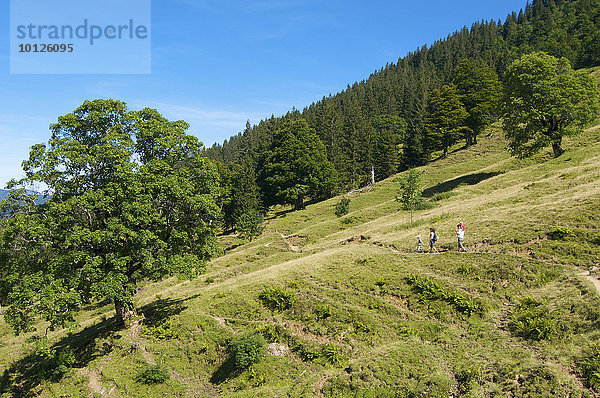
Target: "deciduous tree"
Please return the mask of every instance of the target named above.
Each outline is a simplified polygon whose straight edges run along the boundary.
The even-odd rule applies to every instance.
[[[336,181],[336,172],[332,165],[327,158],[325,147],[313,129],[309,127],[304,119],[286,121],[275,133],[271,147],[262,157],[259,178],[265,205],[283,204],[288,203],[294,204],[296,210],[304,208],[304,198],[308,196],[314,199],[330,197]]]
[[[520,157],[528,157],[551,143],[554,156],[558,157],[563,153],[562,140],[564,136],[576,134],[598,117],[599,108],[598,101],[598,92],[595,82],[588,76],[583,73],[574,71],[566,58],[559,59],[542,52],[538,52],[524,55],[510,66],[505,77],[504,106],[504,125],[511,153]]]
[[[45,203],[37,206],[16,196],[2,204],[0,213],[7,216],[0,221],[0,275],[5,304],[10,305],[3,315],[17,333],[30,330],[37,316],[42,316],[52,328],[70,323],[81,305],[93,299],[111,299],[114,303],[118,318],[126,324],[135,317],[133,298],[138,283],[144,279],[157,280],[169,275],[192,277],[203,270],[206,261],[218,251],[215,235],[219,211],[214,200],[218,185],[218,172],[209,160],[200,156],[201,142],[184,132],[188,126],[184,121],[169,121],[154,110],[128,111],[124,103],[112,100],[85,101],[75,112],[60,117],[51,127],[52,134],[48,144],[33,145],[28,159],[23,164],[26,178],[10,183],[14,187],[40,183],[45,185],[50,196]]]

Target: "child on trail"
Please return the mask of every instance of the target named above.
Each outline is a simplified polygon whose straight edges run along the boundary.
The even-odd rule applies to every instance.
[[[421,235],[417,235],[418,241],[417,251],[418,253],[422,253],[423,252],[422,245],[422,239]]]
[[[465,252],[467,252],[467,251],[463,244],[464,240],[465,230],[466,229],[463,223],[461,221],[457,226],[456,233],[458,241],[458,249],[460,253],[461,249]]]
[[[430,253],[434,251],[437,253],[439,253],[439,251],[435,247],[435,243],[438,239],[438,236],[435,231],[435,228],[431,227],[433,228],[430,228],[429,243],[430,249]]]

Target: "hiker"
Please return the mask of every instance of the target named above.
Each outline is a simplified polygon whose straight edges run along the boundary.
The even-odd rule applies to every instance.
[[[440,252],[435,247],[435,243],[438,239],[438,236],[435,231],[435,228],[431,227],[433,228],[430,228],[429,243],[430,249],[430,253],[434,251],[438,253]]]
[[[417,235],[418,241],[417,251],[418,253],[422,253],[423,252],[422,245],[422,239],[421,235]]]
[[[460,253],[461,249],[465,252],[467,252],[467,251],[463,244],[464,240],[465,230],[466,229],[463,223],[461,221],[457,226],[456,233],[458,241],[458,249]]]

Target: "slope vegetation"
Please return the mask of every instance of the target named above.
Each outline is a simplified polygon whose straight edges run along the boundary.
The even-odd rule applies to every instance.
[[[195,281],[168,280],[143,286],[135,298],[146,318],[140,326],[126,331],[115,329],[111,303],[93,303],[80,315],[80,324],[69,330],[48,332],[48,340],[12,334],[7,325],[0,320],[0,396],[250,396],[398,396],[402,397],[495,396],[592,396],[599,383],[600,354],[595,344],[600,336],[600,297],[593,284],[600,260],[600,127],[565,142],[566,154],[554,160],[546,152],[531,160],[509,158],[499,127],[495,125],[473,148],[457,148],[448,156],[422,168],[426,202],[411,224],[410,215],[397,204],[397,175],[379,183],[367,192],[349,194],[351,211],[340,219],[332,213],[340,197],[310,205],[303,212],[282,208],[268,218],[263,235],[247,244],[232,236],[220,237],[226,253],[210,263],[206,275]],[[255,364],[240,367],[232,355],[240,335],[262,335],[269,347]],[[430,226],[440,233],[439,254],[415,253],[417,233],[426,237]],[[467,254],[456,251],[454,228],[460,220],[467,224]]]

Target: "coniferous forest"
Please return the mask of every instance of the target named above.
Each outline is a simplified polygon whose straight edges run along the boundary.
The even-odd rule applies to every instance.
[[[244,131],[224,142],[205,149],[206,156],[221,163],[225,192],[224,197],[237,197],[231,190],[240,189],[233,176],[237,170],[254,169],[244,177],[252,187],[242,188],[260,193],[259,201],[263,207],[273,204],[272,184],[267,181],[268,159],[273,159],[274,153],[282,151],[277,137],[288,122],[303,119],[324,145],[327,158],[335,170],[335,184],[330,194],[356,189],[369,183],[373,167],[376,180],[381,180],[399,171],[431,161],[433,151],[441,150],[447,155],[448,147],[464,139],[466,146],[477,143],[477,137],[486,127],[499,118],[503,79],[509,65],[524,54],[540,50],[558,58],[566,57],[576,69],[600,65],[600,0],[535,0],[523,10],[508,15],[505,20],[477,22],[435,42],[431,47],[424,46],[376,71],[365,80],[354,83],[338,94],[326,96],[300,111],[295,109],[280,117],[272,117],[253,126],[248,123]],[[288,193],[280,196],[280,203],[295,203]],[[236,224],[231,215],[225,215],[231,227]],[[257,182],[247,180],[253,174]],[[225,209],[231,199],[226,199]]]

